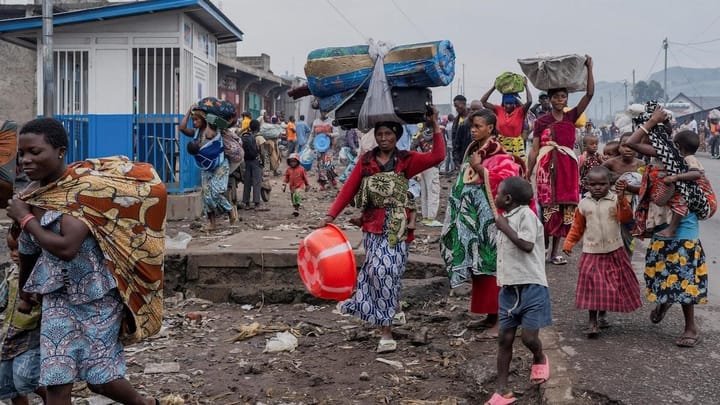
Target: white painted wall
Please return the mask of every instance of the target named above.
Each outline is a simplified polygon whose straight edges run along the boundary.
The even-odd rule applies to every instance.
[[[129,49],[108,49],[96,48],[94,55],[95,62],[91,67],[94,80],[90,84],[89,114],[131,114],[133,110],[133,93],[131,67],[132,58]]]

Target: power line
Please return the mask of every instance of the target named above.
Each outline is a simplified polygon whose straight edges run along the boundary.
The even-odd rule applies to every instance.
[[[683,69],[679,69],[681,73],[690,86],[695,92],[695,94],[699,95],[701,94],[690,79],[689,78]],[[670,53],[671,58],[674,60],[678,67],[681,67],[679,61],[674,53]]]
[[[719,15],[713,19],[701,32],[694,37],[695,39],[704,34],[710,28],[719,20],[720,20],[720,15]]]
[[[404,11],[396,2],[395,0],[391,0],[396,9],[399,11],[410,24],[423,38],[427,40],[429,38],[420,28]]]
[[[364,41],[365,41],[369,38],[361,32],[340,10],[329,0],[326,0],[326,3],[335,10],[338,15],[352,28],[360,35],[363,40]]]
[[[663,51],[663,47],[662,46],[658,49],[658,53],[657,53],[654,61],[649,70],[647,75],[646,76],[646,80],[649,80],[652,72],[662,51]]]
[[[670,44],[677,45],[686,46],[701,45],[720,41],[720,38],[716,38],[710,40],[695,42],[684,43],[676,42],[669,42]]]

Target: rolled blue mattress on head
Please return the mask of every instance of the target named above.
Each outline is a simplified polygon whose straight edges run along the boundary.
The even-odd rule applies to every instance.
[[[321,98],[321,110],[330,111],[322,107],[332,105],[336,100],[323,103],[322,98],[368,86],[373,67],[373,61],[368,52],[370,46],[364,45],[346,47],[322,48],[310,52],[305,67],[305,71],[311,93],[315,96]],[[383,59],[388,84],[393,87],[431,87],[446,86],[453,81],[455,69],[455,55],[452,43],[446,40],[405,45],[393,47]]]

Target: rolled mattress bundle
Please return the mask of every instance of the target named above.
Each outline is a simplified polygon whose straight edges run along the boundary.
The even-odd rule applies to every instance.
[[[311,93],[320,99],[321,109],[327,111],[340,100],[345,99],[341,94],[350,94],[359,88],[367,88],[373,70],[374,62],[368,52],[370,46],[364,45],[346,47],[335,47],[318,49],[309,53],[305,67],[305,72]],[[434,87],[449,85],[454,78],[455,56],[452,43],[447,40],[398,46],[392,48],[384,58],[384,69],[390,87]],[[331,97],[331,100],[323,101],[325,97]]]

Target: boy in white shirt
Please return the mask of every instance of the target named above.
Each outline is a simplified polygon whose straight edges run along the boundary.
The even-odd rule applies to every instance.
[[[548,357],[544,354],[538,330],[551,324],[551,305],[545,272],[544,225],[529,206],[533,196],[532,187],[528,181],[516,176],[505,179],[499,186],[495,201],[496,207],[504,212],[496,216],[497,238],[497,281],[501,289],[499,296],[499,315],[500,329],[498,341],[497,370],[497,385],[495,393],[486,404],[509,404],[515,402],[512,391],[507,389],[508,374],[513,352],[513,344],[517,327],[522,326],[522,342],[533,354],[530,379],[532,384],[537,385],[547,381],[550,375]]]

